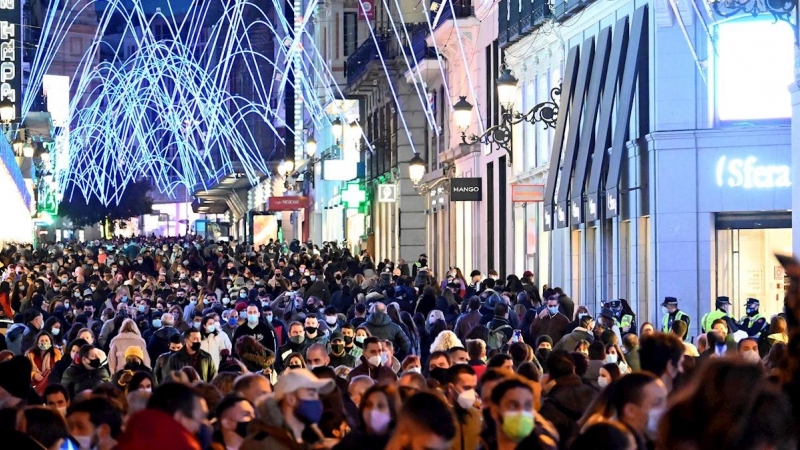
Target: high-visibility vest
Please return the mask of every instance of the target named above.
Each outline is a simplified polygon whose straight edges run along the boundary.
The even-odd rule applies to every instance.
[[[672,328],[672,324],[670,321],[671,314],[668,313],[664,316],[663,321],[662,332],[667,333],[671,332]],[[683,320],[684,317],[689,317],[687,314],[679,310],[675,312],[675,316],[672,322],[676,320]]]
[[[624,314],[620,319],[619,324],[619,328],[621,329],[626,327],[629,328],[632,326],[633,320],[633,316],[628,314]]]
[[[703,316],[703,318],[701,322],[703,331],[707,332],[711,330],[714,321],[727,317],[727,315],[724,311],[716,310]]]
[[[764,316],[759,313],[756,314],[756,315],[752,317],[748,316],[744,316],[739,323],[744,328],[750,328],[751,324],[753,324],[758,321],[765,318],[765,316]],[[762,332],[764,330],[757,330],[756,336]],[[747,321],[747,325],[745,325],[745,321]]]

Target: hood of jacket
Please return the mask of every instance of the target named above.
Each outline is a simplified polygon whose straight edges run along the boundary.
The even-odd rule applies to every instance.
[[[380,312],[372,312],[367,318],[367,322],[369,325],[380,326],[385,326],[391,323],[391,318],[386,313]]]
[[[157,330],[152,335],[157,338],[162,339],[168,340],[172,334],[177,334],[178,332],[177,328],[165,326]]]
[[[118,347],[139,346],[143,348],[146,347],[146,343],[142,337],[134,333],[127,332],[125,333],[121,333],[114,337],[111,341],[111,345],[117,344],[115,345]]]

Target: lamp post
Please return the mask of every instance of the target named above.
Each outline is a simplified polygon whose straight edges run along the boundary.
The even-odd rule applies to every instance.
[[[409,177],[415,186],[419,184],[423,178],[425,174],[426,168],[426,164],[424,160],[417,153],[409,162]]]
[[[500,123],[489,128],[480,135],[471,134],[467,135],[467,131],[472,121],[473,105],[468,102],[465,96],[461,96],[459,100],[454,106],[454,119],[461,132],[462,144],[471,145],[479,142],[488,145],[496,144],[508,154],[508,166],[513,165],[513,154],[511,146],[512,126],[523,122],[534,123],[543,123],[546,129],[556,126],[559,107],[556,98],[560,96],[560,86],[551,89],[551,100],[534,105],[530,110],[524,113],[513,110],[518,80],[511,73],[509,69],[504,68],[497,80],[498,99],[501,107]]]

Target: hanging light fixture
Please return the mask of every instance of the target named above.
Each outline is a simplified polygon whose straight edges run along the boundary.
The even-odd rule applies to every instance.
[[[415,154],[413,158],[409,162],[409,177],[414,185],[419,184],[425,174],[426,168],[426,164],[424,160],[418,155],[420,154]]]
[[[23,157],[28,158],[32,158],[34,155],[34,147],[32,142],[30,138],[28,138],[23,148]]]

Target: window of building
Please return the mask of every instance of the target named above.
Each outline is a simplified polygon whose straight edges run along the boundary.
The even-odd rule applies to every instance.
[[[717,26],[717,56],[713,70],[713,81],[715,85],[715,102],[717,118],[722,121],[785,119],[791,117],[791,100],[787,86],[793,82],[794,70],[794,38],[791,26],[783,21],[775,21],[770,17],[746,18],[725,22]]]
[[[353,12],[345,12],[343,16],[344,20],[344,56],[348,56],[355,52],[358,44],[357,21],[357,13]]]

